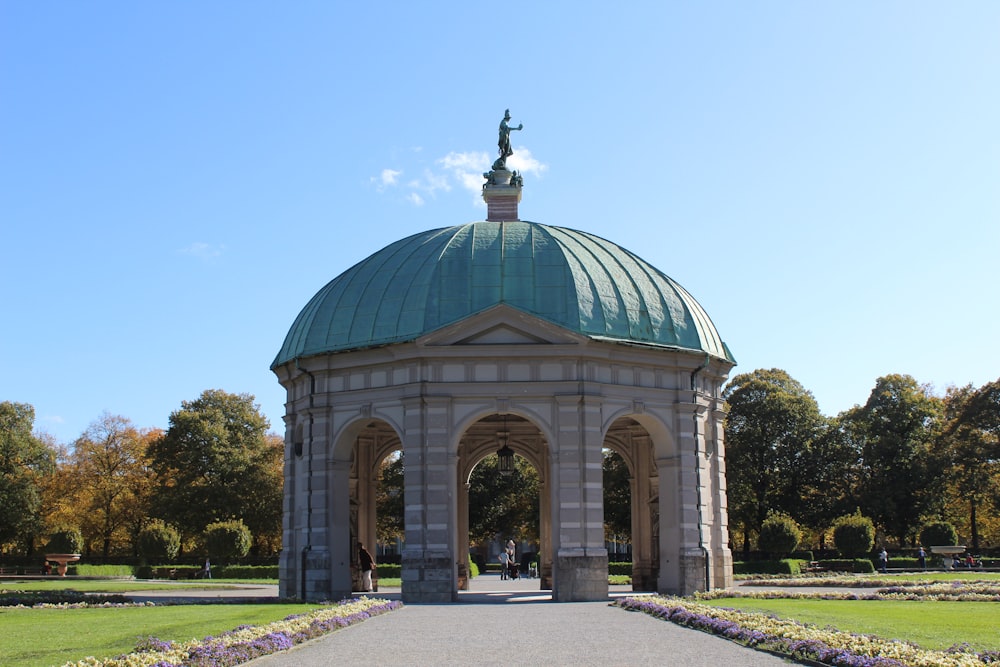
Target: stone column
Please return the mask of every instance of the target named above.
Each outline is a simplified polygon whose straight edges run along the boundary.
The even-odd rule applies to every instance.
[[[706,493],[705,482],[708,478],[703,448],[704,406],[694,403],[678,403],[676,407],[678,418],[678,473],[679,486],[675,491],[679,504],[679,557],[680,585],[679,594],[688,595],[706,588],[706,577],[710,570],[709,555],[706,544],[708,526],[704,522],[706,515]],[[661,477],[661,493],[663,489],[663,482]]]
[[[632,443],[635,463],[633,477],[630,481],[631,501],[632,557],[633,561],[632,578],[634,591],[648,591],[657,589],[653,571],[651,541],[650,480],[651,475],[650,440],[648,436],[633,436]]]
[[[285,415],[284,482],[282,505],[282,549],[279,560],[279,598],[288,599],[300,597],[298,586],[299,571],[297,554],[301,527],[296,524],[303,514],[299,510],[299,500],[297,495],[298,465],[301,461],[301,456],[296,456],[294,449],[295,415]]]
[[[307,415],[311,423],[303,446],[306,465],[304,521],[304,543],[301,547],[300,560],[301,585],[302,597],[307,600],[323,600],[332,598],[329,511],[334,500],[329,494],[330,478],[329,459],[332,443],[328,442],[329,432],[329,419],[326,412],[318,412]]]
[[[356,445],[356,471],[358,478],[358,499],[359,510],[357,539],[359,543],[364,544],[370,553],[376,554],[377,538],[376,516],[377,512],[376,501],[377,493],[377,467],[374,461],[374,452],[375,444],[374,439],[368,437],[362,438],[358,437]],[[353,561],[357,562],[357,554],[352,554]]]
[[[469,560],[469,494],[470,484],[463,479],[458,479],[456,486],[458,491],[457,506],[457,517],[456,552],[458,556],[458,590],[469,590],[470,581],[468,564]],[[461,469],[462,465],[457,467]]]
[[[402,594],[404,601],[428,603],[452,601],[457,598],[456,585],[454,511],[453,505],[456,476],[454,457],[449,455],[450,419],[450,398],[417,398],[406,401],[403,440],[406,460],[404,478],[406,545],[403,551]]]
[[[557,442],[553,443],[554,472],[553,477],[556,527],[558,542],[553,567],[553,601],[591,601],[608,599],[608,557],[604,541],[601,403],[599,399],[585,396],[557,396]]]
[[[712,441],[713,446],[708,448],[711,455],[709,469],[713,499],[712,542],[713,564],[712,588],[726,588],[733,584],[732,553],[729,543],[724,431],[725,412],[720,404],[711,411]]]

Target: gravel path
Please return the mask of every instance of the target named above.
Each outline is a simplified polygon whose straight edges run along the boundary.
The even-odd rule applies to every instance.
[[[368,666],[487,665],[564,665],[605,667],[650,664],[696,667],[771,667],[790,664],[779,657],[749,649],[729,641],[636,612],[628,612],[603,602],[553,603],[548,594],[535,590],[514,590],[515,583],[480,576],[476,591],[461,594],[459,602],[451,604],[412,604],[283,652],[251,661],[252,667],[324,667],[335,664],[362,664]],[[398,594],[387,592],[376,596],[398,598]]]

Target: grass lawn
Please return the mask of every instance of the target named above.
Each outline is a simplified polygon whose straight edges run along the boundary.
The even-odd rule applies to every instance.
[[[161,590],[203,590],[226,589],[228,584],[278,584],[277,580],[212,580],[212,583],[197,580],[172,582],[169,583],[157,580],[82,580],[47,579],[43,580],[0,580],[0,590],[17,591],[45,591],[70,589],[88,593],[124,593],[130,591]]]
[[[878,635],[883,638],[908,641],[927,649],[946,649],[955,644],[967,642],[977,650],[1000,650],[1000,637],[997,630],[1000,625],[1000,603],[992,602],[825,600],[799,599],[780,599],[723,598],[705,602],[713,606],[765,612],[780,617],[854,633]]]
[[[289,615],[308,612],[321,606],[313,604],[224,605],[197,605],[79,609],[24,609],[0,608],[0,654],[3,664],[30,667],[49,667],[89,656],[108,657],[132,651],[138,639],[149,636],[176,641],[199,639],[233,629],[242,624],[259,625],[283,619]]]

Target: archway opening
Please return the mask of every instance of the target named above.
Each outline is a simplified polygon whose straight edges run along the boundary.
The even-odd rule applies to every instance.
[[[376,485],[376,531],[378,564],[400,564],[405,535],[404,484],[404,458],[402,449],[398,449],[391,452],[382,459],[377,468]]]
[[[511,413],[505,415],[495,414],[481,418],[465,430],[460,445],[459,481],[463,496],[459,505],[459,551],[467,553],[468,560],[475,564],[480,576],[494,578],[497,584],[515,577],[520,580],[541,576],[543,568],[538,559],[548,543],[544,528],[548,523],[543,516],[548,507],[545,486],[547,463],[547,445],[538,427],[528,420]],[[468,571],[460,568],[458,586],[460,590],[469,588]],[[514,559],[503,565],[501,555],[508,552],[508,542],[513,542],[512,548]],[[503,454],[510,456],[510,467],[505,471],[500,459]]]
[[[613,423],[606,436],[603,449],[604,509],[605,534],[608,544],[610,582],[615,583],[631,583],[632,591],[656,591],[660,565],[659,560],[660,511],[659,506],[659,475],[654,458],[653,438],[647,428],[631,417],[621,417]]]
[[[632,475],[624,458],[616,452],[606,447],[602,451],[604,521],[605,541],[608,550],[609,572],[609,583],[613,585],[632,584]]]
[[[404,528],[403,479],[403,462],[401,442],[397,433],[386,421],[372,420],[356,430],[352,438],[350,473],[348,481],[350,504],[350,577],[352,591],[363,591],[359,554],[361,544],[374,556],[375,563],[400,563],[401,541]]]
[[[498,574],[501,580],[525,577],[537,572],[536,560],[539,549],[539,476],[533,464],[520,455],[514,454],[513,469],[509,474],[501,474],[497,453],[485,457],[475,466],[469,479],[469,529],[468,534],[470,554],[482,576]],[[501,554],[514,556],[512,562],[501,561]],[[508,565],[505,572],[501,565]]]

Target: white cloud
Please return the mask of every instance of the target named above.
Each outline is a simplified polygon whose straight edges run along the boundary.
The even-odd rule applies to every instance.
[[[522,175],[527,173],[540,174],[548,170],[548,166],[540,162],[532,156],[530,150],[522,147],[517,147],[507,161],[507,165],[508,169],[519,172]]]
[[[180,249],[180,253],[195,257],[206,261],[214,258],[220,256],[225,248],[224,245],[213,246],[209,244],[201,242],[196,242],[184,248]]]
[[[396,185],[398,176],[403,172],[398,170],[388,169],[383,169],[380,176],[380,179],[383,186],[392,185]]]
[[[492,159],[488,153],[474,151],[464,152],[452,151],[434,161],[432,166],[424,169],[419,177],[410,179],[403,184],[398,180],[403,171],[387,169],[383,171],[379,181],[381,190],[388,185],[400,185],[411,192],[404,198],[415,206],[423,206],[428,196],[433,198],[440,192],[450,192],[454,186],[474,194],[475,205],[481,204],[480,197],[484,181],[483,174],[491,169]],[[548,166],[535,159],[528,149],[519,146],[507,161],[508,168],[517,171],[521,174],[532,174],[539,175],[548,169]]]
[[[402,171],[387,168],[382,170],[378,176],[373,176],[370,178],[370,182],[376,185],[377,190],[381,192],[387,187],[398,185],[398,178],[402,173]]]
[[[469,171],[469,170],[481,172],[486,171],[490,165],[490,160],[487,153],[479,152],[468,152],[464,153],[452,152],[436,161],[446,168],[456,171]]]

